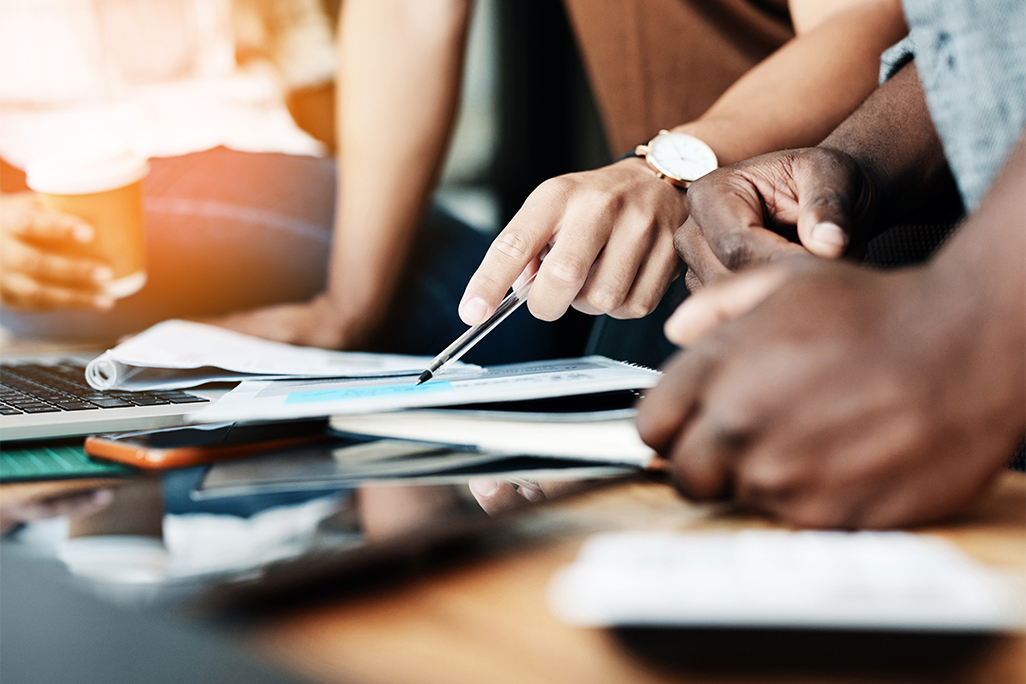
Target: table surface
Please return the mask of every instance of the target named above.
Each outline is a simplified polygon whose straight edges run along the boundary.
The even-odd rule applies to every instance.
[[[247,629],[244,638],[250,648],[293,673],[324,682],[524,683],[705,682],[748,684],[763,682],[970,682],[984,684],[1026,682],[1026,636],[987,637],[801,633],[638,630],[619,632],[571,627],[556,620],[545,603],[546,584],[559,567],[573,560],[583,539],[592,532],[617,529],[726,530],[775,527],[770,520],[739,514],[721,505],[697,505],[684,502],[665,484],[632,482],[608,487],[538,509],[530,514],[539,532],[534,544],[504,553],[498,552],[452,567],[425,572],[400,584],[340,596],[279,614]],[[1026,474],[1004,473],[987,499],[961,519],[915,531],[948,539],[979,560],[1026,576]]]

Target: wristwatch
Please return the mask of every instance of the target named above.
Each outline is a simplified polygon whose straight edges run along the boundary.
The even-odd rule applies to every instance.
[[[659,178],[663,178],[674,185],[685,188],[692,182],[719,167],[715,153],[708,145],[696,137],[683,133],[662,130],[646,144],[638,145],[634,151],[634,156],[643,157]]]

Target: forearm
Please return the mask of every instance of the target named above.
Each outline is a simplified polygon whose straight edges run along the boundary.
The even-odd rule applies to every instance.
[[[675,129],[697,136],[711,146],[723,166],[766,152],[816,144],[847,117],[877,85],[880,55],[906,33],[900,3],[895,0],[878,0],[863,2],[835,3],[840,6],[827,16],[822,16],[824,3],[816,3],[815,12],[801,14],[793,7],[798,36],[743,76],[701,118]]]
[[[994,430],[1011,425],[1013,439],[1021,438],[1026,414],[1026,260],[1026,136],[1022,136],[980,205],[928,267],[929,287],[937,292],[937,299],[946,302],[945,319],[957,321],[967,343],[960,355],[977,365],[973,377],[987,377],[980,368],[998,365],[1001,372],[989,376],[986,395],[992,406],[987,418],[995,422]]]
[[[416,227],[438,176],[453,125],[459,94],[469,4],[467,0],[438,2],[415,0],[347,0],[341,17],[340,66],[338,95],[339,197],[328,295],[349,322],[363,328],[357,336],[369,334],[386,311],[406,263]]]

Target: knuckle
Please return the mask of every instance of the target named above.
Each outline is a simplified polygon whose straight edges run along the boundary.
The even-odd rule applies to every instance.
[[[715,253],[722,264],[729,270],[737,270],[745,266],[752,257],[751,249],[747,235],[738,231],[731,231],[719,237],[716,241]]]
[[[623,300],[623,293],[616,289],[606,286],[592,288],[586,295],[585,300],[590,308],[600,313],[608,313],[618,308]]]
[[[673,239],[673,247],[677,255],[686,263],[694,257],[695,251],[694,242],[700,238],[697,229],[693,223],[689,221],[674,232]]]
[[[518,261],[534,255],[529,255],[531,242],[528,237],[524,232],[517,230],[510,230],[508,229],[503,231],[497,236],[492,245],[494,252],[509,260]]]
[[[594,210],[603,214],[607,215],[619,212],[623,205],[624,199],[620,193],[604,188],[591,188],[583,193],[582,200],[589,207]]]
[[[536,195],[541,199],[550,202],[564,203],[568,200],[576,186],[575,182],[570,175],[564,175],[547,179],[538,186],[532,195]]]
[[[687,191],[687,203],[692,216],[696,211],[700,212],[703,206],[714,199],[718,192],[719,185],[722,179],[727,173],[725,170],[719,169],[708,174],[689,184]]]
[[[841,193],[834,189],[823,189],[818,195],[809,201],[810,208],[819,212],[835,214],[842,213],[845,209],[847,203]]]
[[[579,257],[571,254],[564,254],[556,256],[551,256],[544,262],[542,267],[547,270],[549,275],[560,283],[568,285],[575,285],[584,281],[588,276],[591,266]]]
[[[650,314],[655,308],[654,304],[647,303],[639,298],[630,297],[622,303],[615,313],[614,317],[624,319],[633,319],[642,318]]]

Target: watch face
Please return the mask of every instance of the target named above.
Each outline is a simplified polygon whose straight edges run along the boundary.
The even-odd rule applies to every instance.
[[[648,159],[657,169],[670,179],[687,182],[693,181],[716,169],[718,165],[715,154],[711,148],[699,139],[683,133],[665,132],[656,136],[649,144]]]

